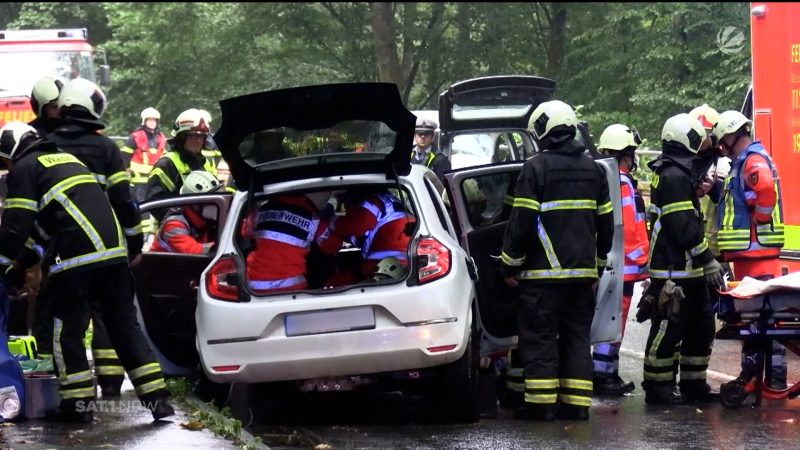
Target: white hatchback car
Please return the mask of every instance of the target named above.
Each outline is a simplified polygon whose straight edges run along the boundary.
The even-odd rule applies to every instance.
[[[450,187],[445,188],[430,169],[409,164],[415,118],[402,104],[395,84],[363,83],[317,86],[265,92],[221,101],[222,125],[215,137],[238,188],[237,193],[179,197],[151,202],[141,208],[146,211],[195,205],[216,211],[219,227],[215,254],[203,255],[146,252],[136,271],[138,300],[145,328],[167,373],[182,373],[200,364],[210,381],[256,383],[294,381],[300,391],[348,390],[362,385],[399,380],[430,395],[439,417],[459,421],[475,421],[479,416],[477,373],[481,344],[491,351],[514,345],[513,333],[484,332],[485,325],[513,330],[514,291],[504,286],[497,259],[505,221],[497,220],[487,226],[470,223],[476,204],[462,187],[469,177],[488,177],[501,183],[486,189],[486,195],[506,195],[502,186],[514,181],[522,163],[452,172]],[[244,268],[254,242],[241,234],[243,221],[261,204],[279,195],[331,193],[326,211],[342,216],[339,199],[350,191],[370,187],[394,192],[415,222],[405,230],[408,236],[408,266],[401,276],[381,281],[369,279],[333,288],[324,279],[331,269],[345,270],[360,263],[359,241],[343,247],[333,259],[316,259],[313,249],[308,259],[308,289],[258,296],[249,289]],[[592,332],[595,343],[618,338],[621,291],[621,247],[617,245],[601,285],[597,320],[602,325]],[[282,134],[281,151],[293,156],[270,161],[271,151],[258,146],[257,134],[266,131]],[[377,132],[384,143],[386,126],[395,132],[395,146],[387,153],[373,152],[370,143]],[[481,202],[481,215],[500,217],[501,202]],[[608,165],[613,195],[619,198],[616,168]],[[453,207],[449,211],[441,196],[445,189]],[[621,230],[618,207],[614,215]]]

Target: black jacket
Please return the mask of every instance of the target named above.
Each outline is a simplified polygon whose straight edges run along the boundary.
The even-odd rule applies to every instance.
[[[130,177],[123,163],[119,148],[111,139],[98,133],[97,128],[83,121],[74,121],[66,117],[53,133],[46,137],[55,143],[60,150],[72,154],[82,162],[95,177],[100,185],[105,189],[110,203],[123,229],[131,256],[142,252],[143,236],[141,228],[141,216],[136,202],[131,198],[130,189]]]
[[[0,224],[0,254],[11,260],[30,261],[30,249],[25,247],[30,237],[38,231],[47,241],[51,276],[68,271],[72,273],[100,266],[127,262],[128,257],[122,232],[106,195],[87,168],[73,155],[58,151],[54,143],[42,138],[35,138],[14,159],[14,168],[7,176],[8,196]],[[32,265],[33,261],[22,266]]]
[[[424,165],[432,170],[444,184],[444,173],[451,170],[451,163],[447,156],[444,153],[436,151],[431,147],[426,155],[426,159],[417,159],[416,154],[416,150],[412,150],[412,163],[417,164]]]
[[[654,173],[651,185],[651,258],[649,262],[651,279],[689,279],[703,277],[702,266],[708,263],[713,257],[704,236],[704,230],[699,202],[696,197],[693,185],[693,167],[696,167],[696,156],[684,149],[665,146],[661,156],[648,164]]]
[[[569,283],[577,281],[591,281],[597,278],[598,259],[604,261],[611,249],[613,236],[613,209],[609,196],[609,188],[604,170],[587,155],[583,146],[576,141],[568,140],[547,151],[535,155],[524,164],[516,184],[512,209],[505,233],[502,256],[505,272],[509,274],[519,271],[520,279],[544,282]]]

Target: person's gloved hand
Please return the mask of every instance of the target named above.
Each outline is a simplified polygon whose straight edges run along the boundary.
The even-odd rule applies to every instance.
[[[643,323],[648,320],[652,317],[653,308],[653,304],[656,298],[646,292],[644,292],[637,306],[636,319],[638,323]]]
[[[723,276],[721,264],[713,258],[710,262],[703,266],[704,275],[709,285],[719,290],[723,290],[727,287]]]

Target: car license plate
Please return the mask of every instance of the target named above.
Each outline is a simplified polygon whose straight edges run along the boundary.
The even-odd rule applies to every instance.
[[[353,308],[319,311],[286,315],[284,321],[287,336],[298,336],[371,329],[375,329],[375,319],[373,307]]]

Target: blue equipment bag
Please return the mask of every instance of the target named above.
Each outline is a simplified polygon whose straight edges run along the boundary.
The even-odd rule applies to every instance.
[[[23,372],[19,363],[11,354],[8,348],[7,324],[9,309],[9,298],[4,277],[0,275],[0,338],[3,342],[0,346],[0,416],[5,420],[21,419],[24,415],[25,395]]]

